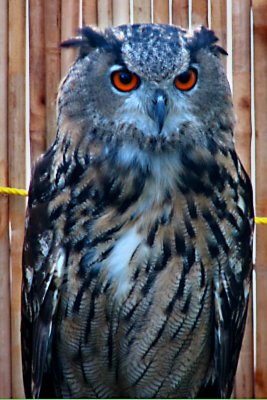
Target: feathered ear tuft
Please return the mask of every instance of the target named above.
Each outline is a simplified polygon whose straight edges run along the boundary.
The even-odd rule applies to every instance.
[[[188,46],[191,52],[194,53],[199,50],[203,48],[209,48],[212,52],[213,53],[218,56],[220,54],[224,55],[228,55],[228,53],[221,47],[214,44],[219,40],[218,38],[212,30],[210,30],[203,26],[201,26],[201,27],[195,30],[194,29],[193,35],[189,38],[188,42]]]
[[[66,48],[73,47],[80,48],[80,52],[79,57],[83,57],[89,53],[92,49],[96,48],[107,47],[108,43],[102,32],[96,30],[90,27],[87,26],[82,28],[77,32],[81,35],[73,38],[71,38],[61,43],[61,47]]]

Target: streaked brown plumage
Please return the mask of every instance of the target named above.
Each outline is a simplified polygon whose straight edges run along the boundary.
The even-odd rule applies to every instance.
[[[80,46],[80,55],[61,86],[58,103],[58,133],[54,144],[37,163],[32,178],[27,216],[23,263],[22,320],[22,342],[25,391],[27,397],[163,397],[230,396],[244,330],[251,273],[251,247],[253,224],[252,196],[250,182],[235,152],[233,141],[234,121],[230,91],[218,56],[224,51],[214,44],[217,40],[212,32],[203,28],[192,35],[175,27],[151,25],[116,27],[101,34],[85,27],[80,38],[69,40],[65,45]],[[128,85],[128,70],[138,75],[138,86],[124,93],[112,88],[118,66],[123,69],[122,83]],[[198,82],[184,92],[172,84],[178,75],[183,85],[188,80],[185,71],[192,67]]]

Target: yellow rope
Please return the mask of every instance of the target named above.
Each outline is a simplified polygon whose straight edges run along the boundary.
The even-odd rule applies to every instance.
[[[256,224],[263,224],[267,225],[267,217],[255,217],[254,219]]]
[[[28,196],[28,194],[27,190],[23,189],[12,188],[8,187],[0,187],[0,195],[11,195]],[[263,224],[267,225],[267,217],[255,217],[255,223],[258,224]]]
[[[28,194],[27,190],[23,189],[20,189],[8,187],[0,187],[0,195],[2,194],[9,195],[13,195],[26,196],[24,197],[28,196]]]

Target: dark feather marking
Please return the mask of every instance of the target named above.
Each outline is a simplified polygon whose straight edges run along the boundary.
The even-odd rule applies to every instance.
[[[184,148],[180,155],[180,158],[182,163],[187,170],[196,175],[200,178],[204,173],[204,168],[200,168],[199,162],[194,160],[195,151],[193,147],[192,146],[188,146]]]
[[[147,238],[147,244],[152,247],[154,243],[156,233],[157,233],[159,225],[158,221],[156,220],[155,222],[149,231]]]
[[[176,232],[175,233],[175,244],[177,255],[183,256],[184,254],[185,256],[185,252],[186,248],[185,245],[185,241],[183,237],[184,236],[182,236]]]
[[[216,258],[219,254],[219,250],[218,245],[213,242],[208,241],[208,249],[212,258]]]
[[[171,256],[171,248],[169,242],[166,240],[164,240],[163,243],[162,253],[161,257],[158,258],[154,267],[154,271],[158,272],[163,270],[166,266]]]
[[[190,330],[191,334],[193,332],[198,322],[204,307],[205,303],[205,301],[204,301],[206,296],[207,290],[208,287],[206,286],[203,294],[200,301],[200,307],[195,319],[195,320]]]
[[[120,225],[109,228],[105,231],[103,232],[93,239],[89,239],[91,238],[86,235],[84,237],[77,239],[77,243],[72,243],[72,247],[77,251],[80,251],[87,247],[91,247],[92,248],[96,246],[100,243],[107,242],[107,241],[112,239],[114,234],[119,231],[124,224],[125,223],[121,223]],[[67,233],[72,227],[72,225],[74,221],[68,221],[68,222],[64,228],[68,230],[65,233],[67,237]],[[85,224],[85,228],[86,228],[87,220]],[[71,241],[74,241],[73,237]]]
[[[197,209],[193,199],[192,198],[188,198],[190,199],[187,199],[187,203],[189,214],[191,218],[192,219],[196,219],[197,217]]]
[[[142,357],[143,360],[147,355],[157,343],[161,337],[164,330],[167,324],[168,320],[168,318],[166,318],[166,319],[162,325],[157,333],[156,337],[154,339],[151,343],[150,345],[145,352]]]
[[[178,288],[177,289],[173,297],[167,307],[165,311],[167,315],[170,315],[172,312],[174,308],[174,306],[177,300],[181,299],[183,295],[185,286],[185,275],[183,271],[182,273],[179,282]]]
[[[172,334],[171,339],[172,340],[174,340],[178,335],[186,319],[186,315],[185,314],[180,324],[177,328],[175,332]]]
[[[235,150],[231,150],[230,148],[229,153],[234,163],[236,170],[238,170],[238,158]]]
[[[188,311],[190,305],[192,294],[190,291],[187,297],[184,305],[181,310],[182,312],[182,313],[186,314]]]
[[[95,302],[97,297],[99,293],[99,289],[96,287],[95,287],[92,293],[91,298],[90,307],[88,315],[87,321],[84,338],[85,338],[85,343],[87,343],[91,330],[91,324],[93,319],[95,315]]]
[[[81,369],[84,381],[88,384],[88,382],[84,368],[83,357],[83,353],[81,347],[81,342],[80,340],[79,346],[77,360],[81,366]]]
[[[185,273],[188,273],[195,262],[195,250],[194,246],[190,243],[189,243],[186,249],[186,252],[183,258],[183,269]]]
[[[83,188],[77,197],[73,197],[73,200],[75,204],[79,204],[79,205],[85,202],[91,198],[92,188],[93,190],[93,183],[89,184]]]
[[[225,183],[228,175],[225,168],[217,166],[219,165],[212,161],[208,167],[208,171],[209,179],[212,184],[212,185],[216,185],[216,189],[220,191],[218,192],[222,192],[223,191],[225,187]]]
[[[113,353],[113,343],[112,326],[112,322],[110,322],[109,328],[108,339],[107,337],[108,353],[108,368],[111,369],[112,369]]]
[[[126,321],[130,321],[135,311],[139,305],[140,303],[140,301],[136,303],[131,309],[124,317],[123,319]]]
[[[145,180],[146,176],[144,173],[140,172],[137,177],[134,181],[133,184],[132,193],[127,196],[126,198],[122,199],[118,205],[117,209],[119,213],[119,214],[123,214],[134,202],[136,202],[141,195],[145,184],[146,178]]]
[[[212,136],[214,135],[212,134],[214,134],[212,130],[208,130],[209,137],[208,140],[208,144],[207,142],[208,149],[213,157],[214,156],[218,153],[218,145],[215,141]]]
[[[229,247],[225,238],[218,224],[215,219],[210,212],[211,211],[206,210],[201,213],[207,222],[210,228],[218,243],[218,245],[222,246],[223,250],[227,255],[229,251]]]
[[[224,199],[220,197],[216,194],[215,193],[212,197],[212,202],[216,210],[217,216],[221,219],[222,219],[227,215],[225,214],[226,208],[226,203]]]
[[[100,268],[96,267],[90,268],[90,269],[85,280],[83,281],[82,285],[79,290],[76,297],[74,302],[72,311],[75,313],[78,313],[80,308],[81,303],[84,292],[89,288],[93,280],[93,279],[97,277],[100,271]]]
[[[130,336],[129,335],[136,326],[137,325],[137,321],[135,320],[132,325],[130,325],[125,334],[126,337]]]
[[[190,237],[193,238],[196,236],[195,233],[195,232],[191,223],[190,219],[185,216],[184,217],[184,221],[187,232]]]
[[[213,186],[206,180],[200,179],[199,175],[187,170],[185,174],[185,172],[180,174],[180,177],[184,184],[186,186],[191,190],[197,194],[204,194],[208,197],[212,196],[213,190]]]
[[[151,272],[148,276],[147,280],[145,284],[142,289],[142,293],[145,297],[147,295],[153,284],[156,278],[157,274],[153,272]]]
[[[79,163],[76,163],[73,167],[71,171],[66,175],[65,182],[66,180],[65,185],[72,186],[70,187],[75,187],[80,181],[81,177],[85,170],[85,167]]]
[[[234,215],[229,212],[227,212],[226,217],[226,218],[233,227],[238,231],[239,231],[239,226]]]
[[[54,156],[56,151],[54,146],[52,146],[38,161],[34,169],[29,190],[29,198],[28,207],[31,208],[34,203],[39,203],[45,202],[49,200],[52,200],[57,193],[56,187],[51,186],[50,174],[49,173],[50,169],[49,167],[53,162],[52,160]]]
[[[145,375],[150,367],[153,361],[153,358],[152,361],[151,359],[145,368],[142,372],[140,376],[137,379],[132,385],[135,386],[138,384]]]
[[[52,210],[51,214],[50,212],[50,217],[51,221],[54,221],[58,219],[63,212],[65,208],[65,205],[59,205],[59,206]]]
[[[200,289],[201,287],[202,289],[205,284],[205,269],[203,264],[201,261],[200,265],[201,277],[200,285]]]

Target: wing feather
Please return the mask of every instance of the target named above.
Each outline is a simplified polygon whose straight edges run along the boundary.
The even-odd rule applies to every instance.
[[[36,166],[30,189],[23,254],[22,311],[21,331],[23,374],[26,398],[36,398],[42,395],[42,384],[43,380],[49,381],[48,376],[51,345],[51,338],[53,330],[54,318],[59,299],[59,295],[65,268],[65,252],[60,242],[55,238],[54,222],[50,218],[48,210],[49,199],[54,195],[50,192],[50,198],[48,194],[48,184],[49,176],[43,173],[44,169],[44,163],[48,163],[49,153],[47,153]],[[52,381],[49,387],[50,393],[45,392],[46,397],[55,395],[52,389]]]

